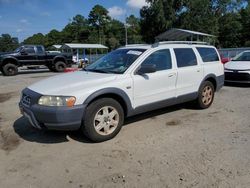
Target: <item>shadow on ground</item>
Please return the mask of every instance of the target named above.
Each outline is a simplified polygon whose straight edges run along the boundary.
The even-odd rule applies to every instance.
[[[91,141],[90,141],[83,136],[80,131],[56,131],[40,130],[33,128],[25,117],[21,117],[14,122],[13,127],[15,132],[22,138],[27,141],[48,144],[55,144],[57,143],[68,142],[70,138],[79,142],[87,143],[91,143]]]
[[[57,143],[68,142],[70,138],[76,141],[89,144],[93,143],[85,137],[84,136],[80,130],[78,131],[58,131],[38,130],[36,129],[31,126],[28,121],[25,117],[21,117],[14,122],[13,127],[15,132],[22,138],[27,141],[40,143],[47,144],[55,144]],[[143,120],[151,118],[153,118],[160,115],[172,112],[183,109],[191,108],[192,105],[186,104],[180,104],[182,105],[177,105],[170,107],[157,110],[145,113],[131,117],[126,119],[123,126],[127,126],[133,123]]]
[[[18,71],[18,75],[32,74],[39,73],[45,73],[52,72],[48,69],[24,69],[26,70],[23,69]],[[0,71],[0,76],[5,76],[1,73]]]

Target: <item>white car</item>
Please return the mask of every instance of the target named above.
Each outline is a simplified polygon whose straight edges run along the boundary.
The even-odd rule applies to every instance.
[[[214,92],[219,90],[224,85],[224,68],[220,61],[219,55],[215,47],[199,43],[183,42],[162,42],[151,45],[133,45],[120,48],[108,54],[81,71],[57,76],[43,80],[28,87],[23,90],[21,100],[19,104],[21,112],[26,116],[34,127],[41,129],[70,130],[76,130],[81,129],[86,136],[95,142],[100,142],[113,138],[120,130],[123,124],[124,118],[148,111],[172,105],[189,101],[195,101],[198,106],[203,109],[207,108],[212,104],[214,97]]]
[[[233,82],[246,83],[250,83],[250,51],[244,51],[238,55],[225,65],[225,81],[228,82]]]

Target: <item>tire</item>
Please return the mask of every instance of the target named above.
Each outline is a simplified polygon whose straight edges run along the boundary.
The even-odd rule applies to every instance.
[[[0,67],[0,72],[4,75],[3,69],[4,68]]]
[[[207,81],[203,82],[200,88],[198,93],[198,97],[196,101],[196,104],[199,109],[205,109],[209,108],[212,104],[214,99],[214,95],[215,91],[214,86],[210,81]]]
[[[9,63],[3,66],[3,74],[6,76],[13,76],[17,75],[18,71],[18,66],[17,66],[14,64]]]
[[[54,68],[51,64],[50,66],[47,66],[50,71],[52,72],[56,72],[55,67]]]
[[[124,120],[124,112],[121,106],[116,100],[109,98],[103,98],[95,101],[88,106],[86,110],[85,117],[83,121],[82,132],[83,130],[84,135],[94,142],[101,142],[112,139],[114,137],[118,134],[122,127]],[[105,115],[105,111],[106,113],[108,115]]]
[[[67,66],[65,62],[61,61],[57,61],[54,66],[55,67],[55,71],[58,72],[63,72],[64,70]]]

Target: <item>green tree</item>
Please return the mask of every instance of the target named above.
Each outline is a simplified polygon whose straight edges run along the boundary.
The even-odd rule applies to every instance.
[[[150,43],[154,42],[155,37],[160,34],[173,27],[176,22],[179,15],[183,9],[184,3],[185,5],[184,0],[148,0],[146,1],[150,3],[150,6],[146,6],[142,8],[140,12],[141,18],[141,32],[145,41]]]
[[[219,42],[221,47],[228,47],[226,48],[233,47],[240,47],[241,45],[241,35],[242,25],[240,21],[240,17],[241,18],[239,13],[228,13],[219,18],[219,38],[218,36]]]
[[[44,46],[49,47],[55,44],[61,44],[62,38],[61,32],[60,32],[55,29],[51,30],[46,36],[47,38],[46,45]]]
[[[240,12],[241,18],[242,27],[241,34],[242,34],[241,43],[243,46],[250,47],[250,6],[248,3],[248,7],[247,5],[246,9],[242,9]]]
[[[125,45],[125,28],[123,23],[117,20],[113,19],[107,24],[106,29],[105,35],[107,36],[106,39],[105,43],[109,48],[114,49],[122,45]]]
[[[130,15],[130,16],[126,18],[126,22],[128,25],[128,42],[132,44],[141,43],[143,43],[142,37],[140,33],[141,33],[140,20],[140,19],[135,17],[134,15]]]
[[[23,41],[23,44],[29,44],[40,45],[44,45],[45,47],[46,43],[46,39],[47,40],[45,36],[41,33],[37,33],[37,34],[32,35],[34,36],[29,37]]]
[[[12,51],[18,47],[19,45],[18,39],[8,34],[2,34],[0,37],[0,52],[7,52]]]
[[[213,10],[212,1],[210,0],[189,0],[186,4],[185,10],[180,16],[180,27],[183,28],[191,30],[198,31],[215,35],[219,34],[218,33],[219,28],[218,21],[218,15],[217,17]],[[221,8],[216,8],[214,7],[218,12]]]
[[[90,26],[94,27],[92,29],[92,30],[96,30],[98,31],[99,39],[99,43],[104,43],[105,41],[105,32],[107,28],[106,27],[107,25],[111,20],[110,16],[108,14],[108,10],[103,7],[104,6],[99,5],[95,5],[90,12],[88,18]]]

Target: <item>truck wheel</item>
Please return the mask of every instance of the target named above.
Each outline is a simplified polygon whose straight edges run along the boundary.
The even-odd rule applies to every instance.
[[[18,72],[18,67],[14,64],[9,63],[3,66],[3,74],[6,76],[13,76],[17,74]]]
[[[50,71],[55,72],[56,72],[55,67],[51,66],[47,66]]]
[[[109,98],[103,98],[98,100],[97,100],[92,103],[87,107],[85,116],[82,128],[84,134],[91,140],[95,142],[100,142],[105,141],[111,139],[117,135],[121,129],[124,119],[124,114],[123,110],[121,106],[118,102],[113,99]]]
[[[214,88],[213,84],[209,81],[205,81],[201,86],[199,91],[197,100],[196,101],[197,107],[201,109],[205,109],[210,107],[213,102],[214,98]]]
[[[3,69],[4,68],[0,67],[0,72],[4,75]]]
[[[63,72],[66,67],[67,67],[66,63],[65,63],[62,61],[57,61],[55,64],[55,71],[58,72]]]

